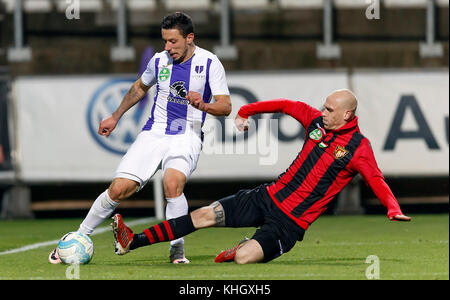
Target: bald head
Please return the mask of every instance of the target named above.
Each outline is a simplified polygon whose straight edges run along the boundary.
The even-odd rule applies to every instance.
[[[353,119],[357,108],[357,100],[355,95],[350,90],[346,89],[341,89],[335,91],[328,96],[324,105],[324,110],[322,114],[325,128],[332,130],[340,128]]]
[[[335,90],[331,95],[330,93],[330,97],[334,97],[339,105],[345,110],[347,110],[353,112],[353,115],[356,111],[357,105],[357,100],[355,95],[350,90],[346,89]]]

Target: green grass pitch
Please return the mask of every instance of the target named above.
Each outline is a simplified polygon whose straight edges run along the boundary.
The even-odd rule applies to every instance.
[[[110,231],[92,236],[95,247],[95,253],[92,261],[87,265],[80,266],[78,278],[87,280],[103,279],[192,280],[349,280],[366,280],[366,270],[372,263],[366,263],[367,256],[376,255],[379,259],[379,280],[396,280],[449,279],[449,214],[438,215],[412,215],[413,221],[408,223],[391,222],[384,216],[377,215],[361,216],[322,216],[307,231],[303,242],[299,242],[290,252],[267,264],[237,265],[233,263],[219,264],[214,263],[215,255],[222,250],[233,246],[245,236],[251,237],[256,228],[212,228],[197,231],[185,238],[186,255],[192,262],[187,265],[173,265],[168,262],[168,242],[138,249],[124,256],[118,256],[113,253],[112,235]],[[66,279],[67,265],[50,265],[47,260],[48,253],[55,245],[49,245],[17,253],[5,254],[5,251],[24,247],[28,245],[59,239],[64,233],[77,229],[81,219],[40,219],[36,220],[24,220],[0,221],[0,279]],[[140,232],[151,224],[143,224],[132,227],[135,232]],[[108,222],[104,222],[101,227],[108,226]],[[132,220],[125,217],[126,222]]]

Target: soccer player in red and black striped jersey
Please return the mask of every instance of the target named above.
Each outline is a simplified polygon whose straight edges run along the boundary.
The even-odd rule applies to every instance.
[[[270,261],[289,251],[297,241],[301,241],[306,230],[327,208],[331,200],[359,173],[371,188],[376,196],[387,209],[387,217],[394,221],[411,221],[410,217],[404,215],[378,167],[368,139],[361,134],[358,125],[358,118],[355,114],[358,100],[350,90],[338,90],[327,96],[322,112],[303,102],[281,99],[258,102],[242,106],[236,117],[236,125],[240,131],[248,129],[248,117],[256,114],[281,112],[290,115],[301,123],[306,130],[305,141],[301,150],[289,168],[272,183],[263,185],[251,190],[242,190],[231,196],[222,199],[182,217],[168,220],[147,229],[136,235],[124,224],[120,215],[114,215],[113,229],[117,254],[121,255],[139,247],[159,242],[168,241],[188,234],[198,229],[215,226],[234,227],[259,227],[251,239],[243,241],[233,248],[219,254],[216,258],[216,262],[234,261],[240,264]]]

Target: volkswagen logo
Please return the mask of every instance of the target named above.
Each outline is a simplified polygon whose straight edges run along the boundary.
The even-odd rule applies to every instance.
[[[108,138],[97,134],[100,122],[111,115],[118,107],[131,86],[136,81],[133,79],[113,79],[100,86],[93,95],[89,103],[87,113],[87,122],[90,134],[99,145],[108,151],[120,155],[124,155],[131,144],[132,144],[150,115],[151,105],[148,105],[148,94],[133,107],[125,113],[119,121],[116,127]]]

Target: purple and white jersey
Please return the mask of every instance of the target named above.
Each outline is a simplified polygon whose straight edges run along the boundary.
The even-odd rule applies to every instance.
[[[199,110],[190,105],[186,97],[189,91],[194,91],[200,93],[205,103],[209,103],[212,99],[212,95],[229,95],[224,68],[217,56],[206,50],[196,46],[193,56],[187,61],[181,64],[174,62],[166,50],[155,54],[148,63],[146,71],[142,74],[141,79],[144,84],[148,86],[156,85],[156,94],[153,107],[151,111],[151,116],[143,128],[143,130],[152,130],[168,135],[184,134],[188,130],[192,129],[199,134],[201,133],[201,127],[206,117],[206,113]]]

